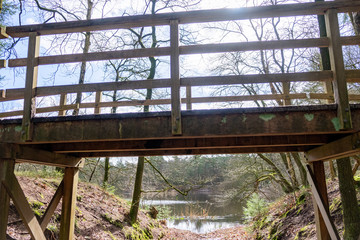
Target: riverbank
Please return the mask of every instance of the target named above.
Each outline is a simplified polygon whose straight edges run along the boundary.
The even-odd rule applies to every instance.
[[[221,229],[205,234],[196,234],[192,232],[188,231],[173,229],[168,229],[163,239],[166,240],[221,240],[243,240],[252,239],[251,234],[247,233],[244,226],[240,226],[238,227]]]
[[[142,239],[188,240],[205,239],[248,239],[245,231],[243,227],[239,227],[227,229],[223,229],[206,234],[198,234],[188,231],[168,228],[165,221],[152,219],[144,210],[139,212],[138,223],[130,226],[128,216],[130,209],[130,203],[110,193],[106,192],[101,188],[92,184],[80,182],[78,188],[75,233],[75,239],[112,239]],[[60,179],[46,179],[34,177],[22,176],[18,176],[19,182],[37,218],[39,218],[44,214],[47,205],[50,201],[60,182]],[[9,218],[8,231],[7,239],[25,240],[31,239],[17,212],[13,204],[11,203]],[[61,203],[56,210],[45,232],[47,239],[58,239],[61,209]]]
[[[165,221],[157,220],[150,218],[146,211],[140,211],[138,224],[130,225],[128,218],[130,203],[94,185],[80,182],[78,188],[75,234],[75,239],[154,239],[177,240],[200,240],[251,239],[316,239],[313,208],[309,190],[304,190],[285,196],[269,206],[266,212],[250,221],[247,226],[242,226],[218,230],[205,234],[198,234],[188,231],[168,228]],[[37,217],[41,217],[52,197],[60,181],[59,179],[49,179],[31,178],[22,176],[18,178],[27,198]],[[341,235],[343,230],[340,195],[338,189],[337,181],[328,182],[328,189],[330,201],[330,210],[336,226]],[[22,240],[31,238],[16,211],[15,207],[11,204],[8,228],[8,239]],[[60,205],[46,230],[47,239],[58,239],[60,216]]]

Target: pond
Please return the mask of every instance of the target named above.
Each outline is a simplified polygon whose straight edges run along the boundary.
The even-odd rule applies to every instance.
[[[243,217],[242,214],[242,207],[235,204],[225,206],[214,201],[212,196],[204,193],[192,193],[191,195],[185,198],[181,196],[174,199],[158,199],[154,200],[146,199],[142,200],[141,205],[154,206],[159,210],[167,212],[168,217],[166,218],[168,227],[186,230],[201,234],[217,230],[217,229],[234,227],[242,224]]]

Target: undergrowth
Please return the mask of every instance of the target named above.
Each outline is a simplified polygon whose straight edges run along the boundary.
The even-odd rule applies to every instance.
[[[245,209],[245,214],[253,219],[249,221],[248,231],[254,233],[254,239],[266,239],[273,240],[282,239],[285,233],[284,228],[286,223],[285,219],[289,216],[299,216],[303,211],[306,199],[309,194],[308,190],[302,188],[302,190],[284,197],[266,207],[266,202],[255,195],[247,202],[247,206]],[[302,239],[309,234],[309,229],[307,225],[298,232],[295,239]]]

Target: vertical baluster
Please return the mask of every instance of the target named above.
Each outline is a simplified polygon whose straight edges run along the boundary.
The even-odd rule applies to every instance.
[[[66,114],[66,110],[65,112],[64,106],[66,105],[67,101],[67,95],[68,94],[64,93],[60,95],[60,109],[58,113],[58,116],[65,116]]]
[[[186,86],[186,108],[187,110],[191,110],[192,108],[192,104],[191,100],[192,96],[192,91],[191,86]]]
[[[182,135],[181,116],[181,110],[180,87],[180,80],[179,57],[179,29],[178,20],[170,20],[170,43],[171,53],[170,57],[171,69],[171,108],[172,130],[172,135]]]
[[[99,104],[102,100],[102,93],[103,92],[99,91],[97,93],[96,91],[95,104],[94,113],[96,114],[100,114],[101,112],[101,107],[100,109]]]
[[[30,141],[32,138],[32,119],[36,113],[36,91],[38,71],[38,62],[39,50],[40,36],[35,32],[29,34],[28,54],[26,74],[26,80],[24,94],[24,113],[22,123],[22,141]]]

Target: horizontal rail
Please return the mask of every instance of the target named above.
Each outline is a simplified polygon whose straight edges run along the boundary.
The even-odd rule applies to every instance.
[[[223,76],[193,77],[180,78],[180,86],[193,86],[191,87],[202,86],[229,85],[259,83],[282,82],[299,82],[322,81],[332,81],[332,71],[320,71],[318,72],[292,73],[278,74],[263,74],[245,75]],[[160,79],[156,80],[143,80],[119,82],[82,84],[54,86],[48,87],[36,87],[36,97],[41,97],[54,95],[75,93],[104,91],[127,90],[137,89],[160,88],[171,88],[171,83],[170,79]],[[19,89],[11,89],[5,90],[5,97],[0,98],[0,102],[15,100],[19,100],[24,98],[24,88]],[[352,82],[360,81],[360,70],[353,70],[348,72],[352,78]]]
[[[143,105],[141,106],[160,105],[171,105],[171,99],[153,99],[151,100],[136,100],[128,101],[106,102],[98,102],[100,103],[92,102],[88,103],[72,104],[60,106],[56,106],[37,108],[35,113],[42,113],[64,111],[68,110],[72,110],[76,108],[93,108],[97,107],[101,108],[112,107],[123,107],[136,106]],[[304,93],[300,93],[296,94],[291,94],[287,95],[283,94],[256,95],[234,96],[210,97],[195,97],[190,99],[190,103],[208,103],[225,102],[229,102],[265,100],[280,100],[286,97],[290,99],[306,99],[308,96]],[[20,111],[15,111],[0,113],[0,118],[19,116],[23,115],[23,110],[18,110]],[[182,98],[180,103],[184,104],[188,101],[186,98]]]
[[[304,48],[327,47],[329,46],[329,40],[326,36],[322,38],[311,39],[291,40],[261,41],[232,43],[212,44],[192,45],[179,47],[179,52],[182,55],[197,54],[221,53],[225,52],[248,51],[264,50],[283,49]],[[46,56],[38,57],[38,65],[64,64],[69,63],[87,61],[99,61],[115,59],[141,58],[143,57],[166,56],[170,55],[170,47],[163,47],[161,48],[154,48],[142,49],[126,50],[102,52],[96,52],[88,53]],[[12,59],[8,60],[8,67],[19,67],[26,66],[27,62],[27,58],[20,58],[18,59]],[[354,37],[343,37],[342,40],[343,45],[353,45],[360,44],[360,36]]]
[[[153,15],[147,15],[129,16],[101,19],[74,21],[56,23],[28,25],[22,26],[8,27],[5,32],[13,38],[22,37],[28,37],[30,32],[36,32],[42,35],[60,34],[67,33],[92,31],[116,29],[124,29],[140,27],[168,25],[171,20],[178,20],[180,24],[211,22],[239,20],[262,18],[281,17],[308,15],[321,15],[329,9],[337,9],[338,12],[351,12],[360,11],[360,1],[334,1],[329,2],[322,2],[274,5],[270,6],[261,6],[244,8],[230,9],[202,10],[197,11],[166,13]]]

